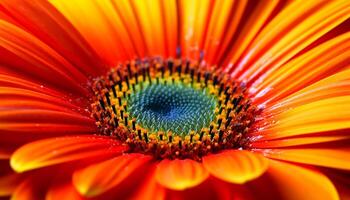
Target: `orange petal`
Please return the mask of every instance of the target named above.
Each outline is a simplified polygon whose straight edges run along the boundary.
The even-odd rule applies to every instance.
[[[135,50],[131,39],[133,35],[139,32],[128,32],[126,28],[129,24],[124,22],[117,12],[112,1],[63,1],[51,0],[50,3],[56,7],[73,25],[99,55],[102,58],[106,61],[108,65],[115,65],[119,62],[134,58],[137,54],[136,50]],[[129,4],[132,2],[126,2]],[[87,20],[90,23],[86,23]]]
[[[165,199],[166,193],[166,189],[161,185],[157,182],[155,172],[156,174],[156,169],[154,166],[152,170],[151,168],[148,172],[147,170],[148,175],[147,176],[140,187],[138,188],[130,199],[137,200],[149,199],[156,200],[161,200]]]
[[[177,1],[173,0],[164,1],[160,0],[162,7],[161,11],[164,18],[164,25],[160,24],[158,28],[164,26],[165,38],[165,49],[166,53],[165,57],[175,57],[176,55],[176,51],[178,44],[178,20],[177,5]]]
[[[30,82],[14,78],[16,79],[6,79],[18,82],[15,87],[0,87],[0,105],[2,109],[0,116],[2,123],[0,123],[0,134],[4,141],[18,145],[26,141],[26,142],[41,138],[61,135],[89,133],[93,133],[97,130],[94,122],[90,117],[88,112],[82,110],[77,106],[69,102],[69,100],[55,92],[45,87],[41,87]],[[16,88],[17,86],[24,87],[23,84],[27,85],[27,89],[21,88]],[[42,88],[42,91],[35,88]]]
[[[288,108],[300,106],[304,104],[316,101],[322,99],[326,99],[326,98],[343,96],[350,95],[350,70],[348,69],[343,71],[342,71],[323,79],[296,92],[280,101],[276,104],[270,107],[265,110],[269,113],[278,113],[282,112]]]
[[[314,136],[304,137],[290,138],[271,140],[259,140],[251,142],[250,145],[251,148],[270,148],[287,147],[303,145],[312,144],[317,144],[329,142],[346,140],[350,139],[350,135],[333,135],[335,136],[330,135],[326,135],[324,136]]]
[[[115,10],[115,11],[118,15],[123,23],[126,30],[129,36],[132,41],[134,48],[138,54],[139,57],[142,57],[147,56],[148,52],[147,51],[146,44],[144,40],[144,36],[141,31],[138,20],[134,12],[134,10],[132,6],[131,1],[127,0],[112,0],[112,4]]]
[[[205,168],[203,167],[201,163],[188,159],[182,160],[177,159],[173,160],[163,160],[158,164],[156,174],[156,178],[159,183],[164,186],[171,189],[176,190],[182,190],[196,186],[206,180],[209,175]]]
[[[66,124],[85,124],[89,126],[93,126],[94,124],[94,120],[89,117],[86,117],[79,114],[74,114],[67,112],[49,110],[39,109],[22,109],[14,110],[10,109],[12,110],[1,110],[0,113],[0,121],[3,123],[19,122],[24,123],[40,123],[46,122],[51,123],[55,122],[59,124],[59,123]]]
[[[10,157],[13,151],[15,151],[12,149],[14,148],[4,144],[3,145],[1,141],[0,146],[1,144],[0,151],[0,160],[6,160],[10,159]]]
[[[12,72],[12,73],[5,71],[7,72],[2,72],[5,74],[0,74],[0,84],[2,87],[2,91],[4,87],[5,88],[12,88],[25,89],[29,91],[33,91],[39,93],[54,96],[58,98],[58,99],[62,99],[62,96],[65,94],[58,91],[48,88],[41,84],[40,84],[29,78],[28,79],[18,76],[18,74]]]
[[[0,75],[0,107],[3,107],[5,111],[5,109],[32,109],[39,108],[43,109],[64,111],[72,113],[80,111],[79,115],[80,114],[86,114],[86,116],[91,116],[85,111],[80,108],[81,105],[87,104],[88,99],[80,101],[78,106],[74,105],[75,101],[70,101],[66,94],[53,90],[42,85],[37,84],[34,82],[19,78],[14,74],[7,74],[5,75]],[[12,102],[16,102],[15,104]]]
[[[278,68],[274,69],[270,69],[270,72],[266,72],[264,77],[262,77],[261,81],[254,85],[256,91],[252,91],[256,97],[255,102],[272,105],[277,101],[306,87],[313,83],[338,72],[348,66],[348,56],[350,49],[350,33],[346,33],[341,35],[340,35],[333,39],[326,42],[295,58]]]
[[[52,91],[47,92],[43,92],[45,87],[43,85],[43,91],[36,91],[31,88],[29,89],[20,88],[16,86],[17,87],[8,87],[4,86],[3,88],[1,85],[0,90],[0,97],[1,101],[12,100],[18,101],[21,100],[33,100],[45,103],[45,102],[49,102],[55,104],[59,106],[65,107],[68,109],[75,110],[79,108],[68,101],[70,100],[65,98],[64,99],[63,94],[52,93]],[[41,88],[41,86],[38,87]],[[18,80],[17,78],[16,81]]]
[[[72,182],[72,175],[74,171],[78,168],[88,165],[88,163],[93,163],[97,161],[91,161],[93,162],[88,161],[87,163],[83,162],[79,162],[77,166],[67,165],[60,167],[47,168],[46,171],[51,172],[49,171],[56,170],[58,171],[54,175],[50,174],[49,173],[49,178],[50,180],[46,189],[45,196],[45,200],[59,200],[63,198],[64,199],[71,200],[69,199],[76,200],[81,200],[86,199],[77,191]],[[43,170],[37,170],[42,174],[45,169]],[[39,182],[41,181],[39,178]],[[35,179],[38,180],[38,178]]]
[[[293,108],[287,110],[273,117],[276,122],[268,127],[266,127],[262,130],[253,134],[261,136],[265,139],[273,139],[306,134],[338,130],[346,129],[350,128],[350,95],[347,96],[343,96],[325,99],[313,102]]]
[[[306,2],[294,1],[277,15],[261,32],[255,39],[248,53],[239,65],[244,65],[246,70],[243,74],[239,75],[239,80],[249,80],[253,82],[261,75],[266,73],[266,69],[277,68],[283,64],[313,42],[349,18],[350,14],[350,1],[342,0],[344,1],[310,1]],[[289,14],[293,12],[293,16]]]
[[[234,66],[239,58],[247,47],[252,41],[253,39],[259,32],[263,26],[267,22],[268,16],[269,18],[277,5],[282,3],[276,0],[272,1],[265,1],[249,2],[255,4],[254,9],[253,9],[243,25],[243,28],[239,30],[239,35],[238,33],[237,39],[232,46],[226,57],[226,64],[230,64],[227,70],[230,70],[231,66]],[[221,49],[218,58],[223,56],[226,49]],[[229,45],[229,41],[224,41],[222,46],[226,47]],[[243,1],[238,1],[241,2]]]
[[[45,186],[43,185],[48,183],[45,181],[40,183],[40,184],[35,182],[33,179],[33,177],[29,177],[25,179],[21,182],[21,183],[17,185],[16,189],[14,191],[11,196],[11,200],[33,200],[44,199],[44,197],[45,191],[43,191]]]
[[[87,77],[60,55],[41,41],[32,35],[5,21],[0,20],[0,42],[2,58],[2,62],[5,65],[11,66],[11,70],[27,76],[34,77],[43,82],[56,88],[84,95],[88,93],[87,89],[81,86],[81,83],[87,82]],[[55,74],[55,79],[52,78],[52,74]]]
[[[10,152],[6,150],[0,149],[0,160],[9,159],[11,155],[11,152]]]
[[[269,165],[268,174],[270,179],[274,182],[273,186],[278,192],[282,199],[290,200],[299,199],[325,199],[329,200],[333,199],[335,200],[339,199],[337,192],[334,186],[330,180],[324,175],[318,172],[314,171],[290,164],[285,163],[276,161],[270,161]]]
[[[64,136],[71,135],[96,134],[96,129],[90,126],[82,125],[59,124],[55,123],[21,123],[17,122],[13,123],[0,124],[0,135],[2,138],[2,142],[17,146],[30,141],[51,137]]]
[[[14,191],[16,187],[20,183],[21,179],[21,176],[18,174],[12,173],[14,174],[10,174],[0,177],[0,197],[3,196],[10,196]]]
[[[35,0],[29,2],[25,0],[5,0],[0,2],[3,10],[2,14],[8,15],[9,18],[14,21],[14,23],[28,32],[29,32],[49,46],[75,66],[79,66],[79,71],[81,71],[85,74],[94,75],[100,75],[106,67],[102,61],[92,49],[89,45],[68,20],[54,7],[47,1]]]
[[[210,177],[208,177],[205,181],[201,183],[201,184],[194,187],[183,190],[175,190],[167,189],[166,192],[166,198],[164,199],[176,200],[197,199],[225,199],[226,195],[224,193],[223,189],[225,189],[229,190],[232,188],[226,188],[222,181],[213,182],[214,178]],[[237,197],[236,194],[238,193],[234,193],[235,197]],[[232,190],[231,189],[231,194],[232,194]]]
[[[56,184],[48,189],[48,190],[45,197],[46,200],[61,200],[62,198],[72,200],[83,200],[84,198],[80,195],[71,182],[67,181],[67,183]]]
[[[127,154],[96,164],[92,165],[77,171],[73,175],[73,183],[81,195],[88,197],[91,197],[99,195],[118,185],[124,180],[132,173],[136,170],[144,165],[151,160],[151,156],[146,156],[142,154]]]
[[[162,14],[162,2],[158,0],[151,1],[135,0],[130,2],[135,12],[139,25],[141,28],[147,47],[149,55],[165,55],[166,49],[165,51],[166,46],[165,35],[165,31],[163,27],[164,25],[164,17]]]
[[[224,1],[214,1],[214,5],[213,5],[208,23],[208,28],[207,26],[204,48],[205,55],[204,59],[210,64],[218,64],[212,61],[215,59],[220,59],[216,55],[218,52],[218,50],[226,49],[227,46],[232,39],[233,36],[236,32],[236,30],[248,1],[244,0],[239,1],[228,0]]]
[[[264,154],[264,156],[275,159],[288,161],[319,166],[335,168],[339,169],[350,170],[349,160],[350,154],[350,148],[313,148],[291,149],[272,149],[256,150]]]
[[[350,199],[350,192],[349,188],[350,182],[350,176],[349,171],[331,170],[329,170],[325,171],[324,169],[325,174],[328,176],[335,186],[339,194],[340,198],[345,200]]]
[[[203,164],[208,171],[214,176],[220,179],[231,183],[242,184],[248,181],[255,179],[260,176],[265,172],[268,167],[268,163],[266,159],[262,156],[245,150],[228,150],[230,151],[225,151],[221,153],[215,154],[210,155],[203,157]]]
[[[207,21],[210,16],[209,13],[210,9],[213,5],[214,2],[208,1],[195,0],[191,1],[182,0],[178,2],[179,8],[180,27],[179,28],[181,31],[179,35],[180,37],[180,41],[182,56],[193,59],[198,59],[200,55],[200,50],[204,47],[203,40]]]
[[[64,107],[58,106],[52,103],[36,101],[34,100],[20,99],[20,101],[16,102],[16,104],[12,103],[19,99],[6,99],[8,100],[0,101],[0,107],[11,110],[27,109],[42,110],[61,111],[70,112],[71,114],[71,111]]]
[[[22,172],[34,169],[57,164],[72,161],[83,159],[92,158],[98,156],[104,156],[117,155],[121,153],[125,150],[126,146],[121,146],[118,142],[112,139],[107,137],[87,136],[73,136],[67,137],[53,138],[41,140],[26,144],[14,152],[11,158],[10,163],[12,168],[18,172]]]

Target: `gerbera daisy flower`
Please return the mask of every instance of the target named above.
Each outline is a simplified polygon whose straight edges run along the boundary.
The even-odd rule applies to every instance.
[[[254,199],[350,199],[350,140],[349,136],[350,120],[350,0],[327,1],[236,1],[134,0],[103,1],[33,0],[1,0],[0,5],[0,185],[0,195],[5,198],[20,199]]]

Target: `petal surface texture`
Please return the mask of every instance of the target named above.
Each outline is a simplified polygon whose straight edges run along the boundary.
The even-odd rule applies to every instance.
[[[151,160],[151,157],[140,154],[131,154],[127,155],[123,155],[100,163],[94,164],[82,169],[75,172],[73,176],[73,183],[79,192],[80,193],[85,196],[90,197],[96,196],[101,194],[118,185],[132,173],[139,168],[143,168],[145,164]]]
[[[238,184],[242,184],[246,182],[257,178],[263,174],[267,170],[268,166],[268,160],[262,156],[245,150],[227,150],[227,151],[216,154],[205,156],[203,159],[203,164],[208,171],[215,177],[228,182]]]
[[[210,175],[207,171],[202,165],[201,163],[189,159],[181,160],[176,159],[174,160],[163,160],[158,164],[156,174],[156,178],[159,183],[164,186],[171,189],[176,190],[182,190],[193,187],[203,182]]]
[[[337,200],[350,199],[350,0],[109,0],[0,0],[0,199],[23,200],[64,200],[167,199],[171,200],[190,199],[225,199]],[[171,103],[171,109],[165,108],[166,120],[157,116],[164,111],[155,105],[145,106],[155,108],[155,115],[135,109],[135,116],[131,111],[135,104],[151,104],[147,97],[135,93],[152,84],[153,75],[158,76],[157,83],[174,84],[181,81],[198,89],[205,83],[217,106],[211,119],[198,118],[201,124],[189,121],[198,117],[188,117],[197,106],[191,101],[186,108],[177,110],[177,103]],[[153,134],[138,119],[163,126]],[[178,131],[167,130],[170,121],[177,124]],[[198,129],[198,134],[192,135],[192,131],[181,131],[181,127]],[[128,101],[133,94],[140,103]],[[144,66],[156,67],[147,71]],[[233,119],[244,123],[231,123]],[[120,87],[117,93],[114,86]]]
[[[25,145],[20,148],[12,155],[11,160],[11,165],[17,172],[21,172],[61,163],[95,157],[98,156],[117,155],[121,153],[125,150],[125,146],[120,146],[119,143],[108,138],[91,136],[77,136],[73,137],[69,137],[53,138],[36,141]]]
[[[348,158],[350,155],[350,147],[344,148],[334,148],[336,149],[328,148],[314,148],[292,149],[270,149],[262,150],[262,152],[265,156],[276,159],[307,164],[334,168],[346,170],[350,170],[350,167]]]
[[[275,161],[270,161],[270,166],[268,172],[269,178],[274,182],[273,186],[279,193],[282,199],[292,200],[293,199],[320,199],[324,200],[329,199],[335,200],[339,199],[336,189],[331,181],[326,176],[319,172],[308,169],[291,164]]]

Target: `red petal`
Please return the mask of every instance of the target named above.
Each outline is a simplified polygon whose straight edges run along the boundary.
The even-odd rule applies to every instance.
[[[156,200],[161,200],[165,199],[166,192],[165,188],[158,183],[156,179],[156,168],[152,166],[154,168],[147,171],[148,175],[147,176],[141,185],[136,189],[134,194],[133,195],[130,199],[137,200],[149,199]]]
[[[41,41],[59,53],[64,58],[75,66],[78,66],[77,69],[85,74],[92,75],[99,75],[106,66],[103,65],[101,60],[77,30],[56,8],[46,1],[33,1],[29,2],[25,0],[12,0],[8,1],[2,1],[2,7],[4,10],[3,14],[7,15],[20,27],[33,34],[36,38],[40,38]]]
[[[22,110],[1,110],[0,113],[0,118],[1,122],[7,123],[16,122],[26,123],[30,122],[35,123],[43,123],[43,122],[47,123],[51,123],[55,122],[59,124],[59,123],[70,124],[84,124],[90,126],[94,125],[94,120],[88,117],[83,116],[79,114],[66,112],[49,110],[37,109],[29,109],[24,110],[20,109]]]
[[[83,159],[92,158],[98,156],[104,156],[117,155],[123,152],[127,148],[124,146],[122,146],[117,142],[107,137],[85,136],[76,136],[72,137],[67,137],[53,138],[36,141],[25,145],[15,151],[11,158],[11,165],[14,170],[21,172],[43,167],[66,162]]]
[[[142,154],[127,154],[96,164],[92,165],[82,169],[75,172],[73,176],[73,183],[79,192],[83,195],[87,197],[91,197],[99,195],[118,185],[132,173],[137,169],[141,167],[151,160],[151,156],[146,156]]]
[[[0,197],[3,196],[10,196],[13,192],[20,182],[21,175],[13,173],[14,174],[9,174],[0,177]]]
[[[11,100],[15,101],[24,100],[31,100],[46,103],[44,102],[48,102],[54,104],[58,106],[65,107],[68,109],[72,110],[76,110],[80,107],[78,107],[69,102],[69,98],[68,100],[62,93],[60,97],[55,95],[60,95],[51,91],[45,92],[45,88],[43,91],[36,91],[35,89],[31,88],[27,89],[25,88],[21,88],[17,86],[16,87],[2,86],[1,84],[0,91],[0,97],[1,101],[6,101]]]
[[[81,83],[87,82],[87,77],[60,55],[37,38],[21,29],[5,21],[0,21],[0,36],[2,39],[0,42],[1,47],[0,50],[2,61],[5,66],[11,66],[11,71],[14,71],[22,75],[31,77],[32,78],[36,76],[37,80],[45,83],[60,90],[67,91],[77,94],[84,95],[88,94],[87,89],[81,86]],[[51,78],[54,73],[55,79]]]
[[[13,88],[22,89],[24,90],[36,92],[36,93],[49,95],[57,97],[59,99],[61,99],[64,94],[46,87],[44,87],[44,85],[37,83],[30,78],[24,78],[13,72],[4,71],[0,76],[0,84],[2,87],[1,91],[4,88]],[[8,91],[9,93],[13,90],[9,89]],[[70,104],[66,102],[65,102],[68,106]]]
[[[34,182],[33,177],[28,177],[18,185],[17,186],[11,197],[11,200],[33,200],[44,199],[45,190],[45,186],[43,185],[47,184],[47,182],[43,182],[39,183],[38,182]]]
[[[77,125],[50,123],[8,123],[4,125],[0,125],[0,134],[3,139],[0,143],[10,144],[11,147],[18,147],[18,145],[22,145],[25,143],[30,142],[34,140],[52,137],[72,135],[87,134],[91,135],[97,132],[91,126],[83,125]]]
[[[222,180],[233,183],[240,184],[244,183],[251,180],[255,179],[260,176],[266,171],[268,167],[268,163],[266,159],[262,156],[245,150],[241,151],[242,150],[228,150],[230,151],[225,151],[221,153],[215,154],[210,155],[203,157],[203,163],[206,169],[214,176]]]
[[[68,181],[67,183],[56,184],[52,187],[50,187],[46,194],[45,200],[60,200],[64,199],[75,200],[82,200],[84,199],[78,192],[71,182]]]
[[[13,147],[5,145],[6,144],[1,144],[0,142],[1,147],[0,148],[0,160],[6,160],[10,159],[10,157],[13,151],[14,151],[13,148]]]
[[[350,175],[349,171],[342,171],[335,169],[329,169],[327,170],[323,170],[327,176],[328,176],[335,186],[339,194],[341,200],[342,199],[346,200],[350,199],[350,192],[349,188],[350,184]]]
[[[177,159],[173,160],[163,160],[158,164],[156,174],[156,178],[159,183],[164,186],[171,189],[176,190],[182,190],[196,186],[206,180],[209,175],[205,168],[203,167],[201,163],[188,159],[182,160]]]

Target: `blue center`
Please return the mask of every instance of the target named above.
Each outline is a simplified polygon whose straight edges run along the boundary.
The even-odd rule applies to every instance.
[[[133,93],[128,101],[129,108],[129,112],[132,118],[136,118],[137,123],[143,127],[151,131],[165,131],[163,132],[171,131],[176,134],[181,135],[185,135],[192,131],[199,131],[204,127],[208,127],[215,117],[216,99],[205,90],[198,90],[181,83],[171,84],[172,85],[157,84],[149,85],[144,88]]]

